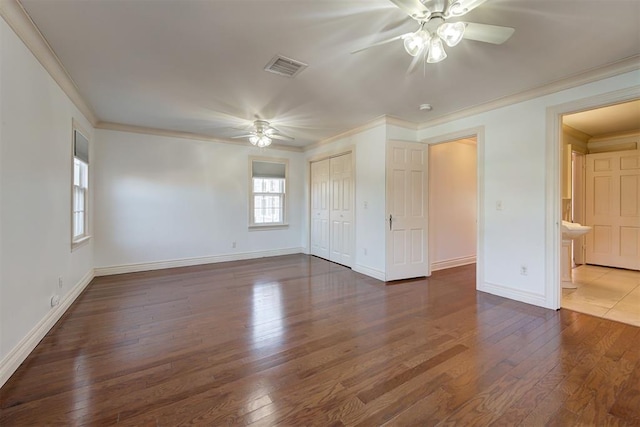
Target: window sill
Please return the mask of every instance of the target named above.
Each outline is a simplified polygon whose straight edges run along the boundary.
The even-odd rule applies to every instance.
[[[81,238],[77,240],[72,241],[71,248],[72,252],[77,249],[85,245],[90,241],[91,237],[90,235]]]
[[[289,224],[275,224],[255,225],[255,224],[249,226],[249,231],[253,231],[272,230],[285,229],[289,227]]]

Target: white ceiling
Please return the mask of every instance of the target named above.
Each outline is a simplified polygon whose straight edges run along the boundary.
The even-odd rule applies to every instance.
[[[417,24],[387,0],[20,0],[77,85],[80,92],[101,121],[228,138],[240,132],[232,128],[249,124],[257,117],[271,121],[284,132],[296,138],[292,145],[303,146],[364,124],[384,114],[420,123],[471,107],[528,90],[640,54],[640,0],[490,0],[461,18],[465,21],[510,26],[517,30],[510,40],[499,46],[467,40],[448,50],[449,58],[438,64],[430,64],[409,75],[405,74],[411,59],[399,41],[354,54],[349,52],[377,41],[417,29]],[[263,67],[278,53],[310,65],[292,80],[263,71]],[[418,105],[431,102],[432,112],[419,111]]]
[[[640,100],[633,101],[563,116],[563,123],[573,128],[581,131],[593,137],[615,133],[627,132],[640,130]]]

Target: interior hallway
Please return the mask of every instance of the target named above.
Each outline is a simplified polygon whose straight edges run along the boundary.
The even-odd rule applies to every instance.
[[[589,265],[583,265],[573,269],[572,282],[577,285],[577,289],[562,289],[562,307],[579,312],[609,319],[633,325],[640,326],[640,271],[636,271]]]

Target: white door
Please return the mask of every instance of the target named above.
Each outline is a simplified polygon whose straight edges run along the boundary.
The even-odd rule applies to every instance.
[[[420,143],[388,141],[387,145],[386,164],[386,278],[387,281],[430,275],[427,252],[428,243],[427,236],[427,158],[426,145]]]
[[[325,160],[311,163],[311,254],[327,259],[329,259],[329,231],[330,205],[329,188],[330,184],[329,173],[330,160]]]
[[[311,163],[311,239],[310,244],[311,254],[351,267],[353,263],[353,255],[354,211],[353,207],[354,197],[353,191],[354,187],[353,178],[352,153],[342,155]]]
[[[640,150],[607,153],[587,154],[586,189],[586,224],[594,227],[586,236],[586,263],[631,269],[640,271]]]
[[[352,239],[353,229],[353,208],[352,155],[351,153],[335,157],[330,159],[330,186],[331,190],[330,199],[330,260],[350,267],[352,264],[352,251],[353,243]]]

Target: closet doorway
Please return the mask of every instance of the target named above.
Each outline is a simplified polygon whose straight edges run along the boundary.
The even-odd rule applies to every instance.
[[[310,244],[311,254],[349,267],[353,265],[354,229],[354,182],[353,159],[352,152],[311,162],[311,233]]]

